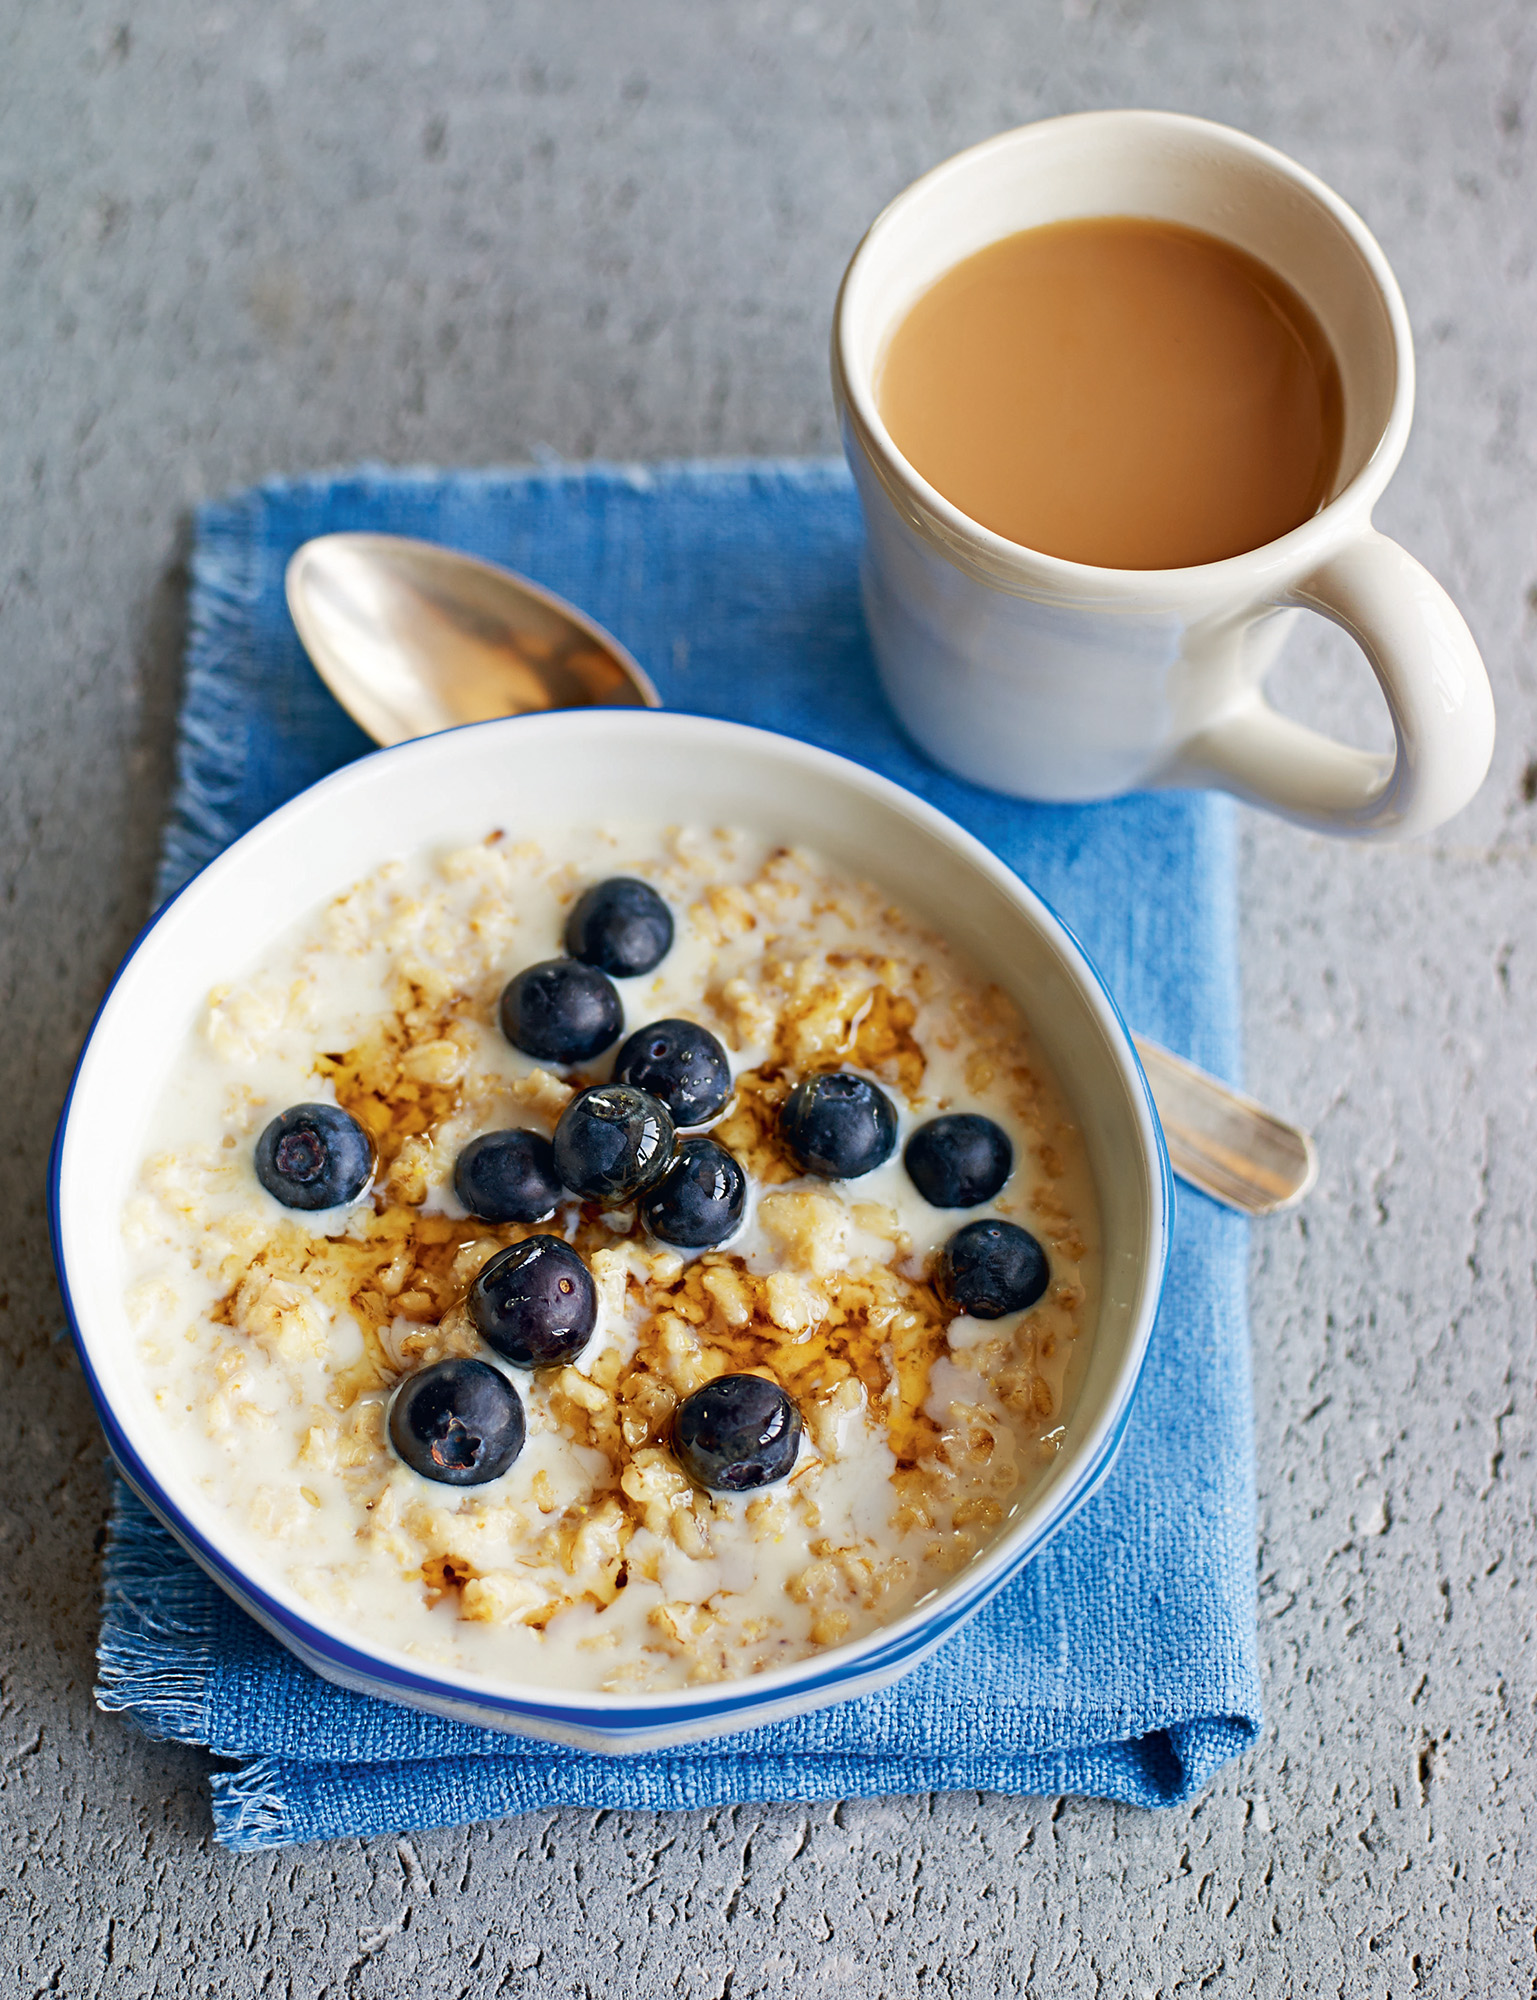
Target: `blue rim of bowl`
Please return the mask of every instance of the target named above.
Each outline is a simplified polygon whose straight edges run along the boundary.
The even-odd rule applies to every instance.
[[[885,796],[883,802],[928,822],[1011,877],[1065,941],[1118,1029],[1120,1050],[1140,1088],[1158,1164],[1152,1219],[1155,1282],[1148,1287],[1133,1369],[1125,1376],[1101,1443],[1052,1505],[1032,1536],[994,1568],[983,1551],[977,1565],[985,1570],[971,1590],[947,1592],[928,1619],[919,1605],[898,1622],[883,1645],[879,1634],[815,1657],[814,1672],[800,1662],[747,1680],[712,1684],[709,1695],[657,1695],[635,1709],[610,1705],[615,1698],[544,1700],[528,1691],[513,1695],[473,1674],[454,1682],[418,1673],[391,1658],[352,1647],[273,1598],[195,1527],[147,1467],[119,1423],[82,1337],[65,1264],[60,1200],[63,1157],[75,1093],[99,1027],[117,989],[154,931],[188,891],[250,835],[364,764],[408,754],[428,738],[377,749],[326,775],[290,798],[201,866],[153,912],[132,941],[96,1009],[70,1078],[50,1153],[47,1201],[53,1261],[71,1337],[111,1453],[130,1486],[206,1573],[274,1635],[331,1678],[443,1714],[494,1716],[514,1734],[520,1722],[621,1738],[719,1721],[750,1729],[759,1709],[811,1708],[837,1699],[839,1685],[895,1677],[919,1662],[1002,1591],[1100,1489],[1120,1452],[1145,1368],[1172,1252],[1175,1194],[1171,1163],[1153,1095],[1120,1007],[1075,932],[1027,882],[958,822],[883,774],[827,749],[754,725],[666,710],[612,710],[630,726],[651,727],[649,717],[782,742]],[[444,736],[552,720],[553,716],[468,723]]]

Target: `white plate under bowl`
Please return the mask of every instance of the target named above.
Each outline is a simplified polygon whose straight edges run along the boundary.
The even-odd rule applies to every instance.
[[[1119,1447],[1157,1308],[1172,1222],[1172,1179],[1152,1100],[1122,1019],[1082,950],[1048,908],[975,838],[901,788],[843,759],[769,732],[666,712],[581,711],[479,724],[373,754],[318,783],[243,836],[157,914],[122,965],[81,1054],[55,1145],[50,1198],[56,1258],[74,1336],[112,1452],[129,1482],[200,1564],[271,1633],[323,1676],[347,1687],[475,1723],[604,1752],[643,1750],[736,1731],[882,1687],[913,1667],[1000,1589],[1095,1491]],[[1103,1299],[1065,1449],[1001,1536],[922,1606],[862,1639],[754,1678],[646,1695],[576,1692],[434,1667],[327,1624],[270,1568],[257,1562],[228,1519],[185,1471],[149,1400],[127,1314],[120,1215],[138,1173],[155,1103],[210,989],[253,966],[295,921],[393,856],[482,838],[491,827],[558,843],[562,827],[658,818],[745,830],[818,850],[835,866],[879,883],[1017,999],[1082,1127],[1101,1211]]]

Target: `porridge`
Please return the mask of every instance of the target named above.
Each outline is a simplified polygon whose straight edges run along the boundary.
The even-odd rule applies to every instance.
[[[929,1595],[993,1540],[1061,1448],[1097,1307],[1097,1212],[1081,1139],[1014,1006],[880,892],[799,851],[733,833],[620,826],[539,845],[503,837],[387,864],[301,923],[257,969],[211,994],[166,1089],[124,1222],[131,1316],[146,1384],[188,1474],[229,1513],[249,1572],[288,1584],[328,1626],[365,1642],[497,1680],[636,1693],[767,1671],[870,1632]]]

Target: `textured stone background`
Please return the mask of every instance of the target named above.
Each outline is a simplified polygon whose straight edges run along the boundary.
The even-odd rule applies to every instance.
[[[1533,1597],[1534,1160],[1537,343],[1536,9],[1530,0],[1027,0],[763,0],[464,0],[195,5],[189,0],[5,0],[0,6],[0,1019],[7,1134],[0,1179],[13,1228],[0,1279],[7,1445],[0,1462],[1,1991],[8,1995],[785,1995],[1537,1993]],[[1420,346],[1420,417],[1381,520],[1444,577],[1485,646],[1503,716],[1497,764],[1478,804],[1428,846],[1363,853],[1248,820],[1244,920],[1251,1080],[1318,1129],[1324,1178],[1304,1214],[1255,1232],[1261,1632],[1271,1721],[1257,1750],[1189,1811],[1157,1816],[1088,1804],[969,1796],[688,1816],[552,1814],[469,1830],[235,1860],[208,1844],[198,1756],[140,1742],[90,1705],[102,1451],[59,1325],[42,1217],[44,1151],[74,1052],[105,980],[145,911],[175,703],[188,508],[262,474],[372,457],[403,463],[832,449],[824,333],[837,275],[866,218],[914,174],[961,144],[1046,112],[1127,102],[1186,108],[1246,126],[1303,158],[1366,213],[1400,272]],[[1369,739],[1382,725],[1346,645],[1313,632],[1282,670],[1287,703]]]

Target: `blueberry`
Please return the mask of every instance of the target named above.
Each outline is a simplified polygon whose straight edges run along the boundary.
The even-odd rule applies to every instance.
[[[532,1057],[564,1064],[588,1062],[611,1044],[623,1030],[623,1009],[616,990],[603,972],[568,958],[547,960],[528,967],[514,977],[503,992],[500,1004],[501,1027],[508,1041]]]
[[[553,1144],[556,1169],[565,1187],[578,1196],[613,1207],[628,1202],[659,1180],[673,1158],[674,1128],[665,1106],[649,1093],[623,1083],[612,1083],[581,1091],[567,1106],[556,1125]]]
[[[684,1473],[700,1486],[719,1492],[740,1492],[765,1486],[785,1477],[794,1467],[801,1434],[801,1418],[795,1403],[779,1385],[753,1374],[721,1376],[685,1398],[675,1413],[672,1430],[673,1451]]]
[[[906,1145],[903,1160],[910,1178],[924,1200],[936,1208],[972,1208],[992,1200],[1006,1184],[1013,1167],[1013,1151],[1008,1137],[994,1121],[976,1114],[953,1114],[931,1120],[915,1132]]]
[[[254,1156],[256,1174],[266,1190],[288,1208],[315,1211],[357,1201],[367,1187],[374,1171],[373,1148],[361,1125],[346,1111],[327,1103],[304,1103],[291,1107],[269,1123],[257,1140]]]
[[[531,1130],[513,1129],[480,1134],[458,1154],[454,1170],[454,1191],[459,1201],[472,1215],[493,1222],[534,1222],[548,1218],[564,1194],[555,1166],[553,1150],[549,1140]]]
[[[803,1172],[831,1179],[853,1179],[867,1174],[890,1157],[897,1140],[897,1117],[892,1103],[876,1085],[849,1071],[812,1075],[796,1085],[780,1111],[780,1133],[786,1147]]]
[[[526,1439],[523,1405],[515,1389],[497,1369],[478,1359],[459,1357],[429,1365],[403,1382],[391,1405],[388,1426],[391,1443],[405,1463],[424,1477],[453,1486],[479,1485],[498,1478],[517,1460]]]
[[[665,1105],[677,1127],[698,1126],[719,1114],[731,1096],[732,1082],[727,1053],[715,1036],[698,1024],[677,1018],[654,1022],[631,1035],[621,1047],[614,1068],[614,1079],[648,1091]]]
[[[673,944],[674,926],[668,906],[652,888],[636,878],[615,877],[589,888],[572,908],[563,937],[570,956],[615,977],[633,977],[650,972],[661,962]]]
[[[980,1319],[996,1319],[1032,1306],[1043,1296],[1051,1273],[1045,1250],[1032,1234],[1013,1223],[989,1218],[966,1225],[950,1238],[939,1255],[935,1278],[940,1297],[952,1310]]]
[[[556,1366],[574,1359],[586,1344],[596,1324],[597,1298],[593,1280],[578,1253],[559,1237],[538,1233],[490,1258],[467,1293],[467,1307],[478,1330],[489,1345],[520,1368]]]
[[[747,1183],[743,1169],[732,1155],[710,1137],[694,1136],[680,1141],[673,1162],[660,1182],[641,1201],[641,1212],[649,1231],[663,1242],[683,1248],[713,1248],[725,1242],[739,1227],[746,1205]]]

